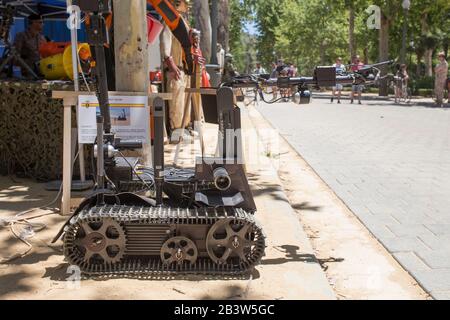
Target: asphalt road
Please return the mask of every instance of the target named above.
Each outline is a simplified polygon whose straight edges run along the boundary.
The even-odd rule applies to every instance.
[[[344,101],[341,105],[331,104],[329,100],[318,99],[309,105],[296,105],[292,103],[260,104],[258,109],[348,206],[372,233],[435,299],[450,299],[450,109],[440,109],[417,106],[397,106],[388,101],[364,101],[362,106]]]

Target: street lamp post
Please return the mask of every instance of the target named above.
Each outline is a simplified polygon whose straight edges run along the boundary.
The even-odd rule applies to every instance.
[[[408,13],[411,6],[411,4],[410,0],[404,0],[402,4],[402,6],[404,10],[404,20],[403,29],[402,42],[401,55],[400,59],[402,64],[405,63],[406,55],[406,47],[407,27],[407,23]]]

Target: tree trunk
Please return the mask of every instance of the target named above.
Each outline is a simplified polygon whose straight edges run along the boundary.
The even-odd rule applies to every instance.
[[[326,43],[322,42],[320,45],[320,61],[321,65],[325,65],[326,63],[326,59],[325,55],[326,49],[325,51],[326,45]]]
[[[363,54],[363,58],[365,66],[366,65],[369,63],[369,51],[368,47],[364,47]]]
[[[116,64],[116,91],[143,92],[147,92],[149,84],[148,57],[147,29],[146,10],[146,0],[129,1],[114,0],[114,9],[120,19],[115,19],[114,33]]]
[[[381,17],[381,27],[379,33],[379,58],[380,62],[383,61],[387,61],[389,58],[389,33],[390,21],[382,12]],[[380,82],[379,95],[382,96],[388,96],[388,83],[386,78]],[[387,71],[387,66],[382,66],[384,67],[380,68],[384,75]]]
[[[425,67],[425,76],[433,76],[432,60],[433,50],[432,48],[426,48],[426,49],[423,56],[424,57]],[[428,22],[428,14],[426,11],[421,17],[421,25],[422,37],[426,37],[430,30],[430,28]]]
[[[424,56],[425,60],[425,64],[426,68],[425,69],[425,76],[432,77],[433,75],[433,67],[432,63],[433,53],[433,49],[427,49],[425,52]]]
[[[201,37],[200,46],[204,57],[209,62],[211,55],[211,23],[209,5],[209,0],[194,0],[193,9],[194,16],[196,21],[195,26],[201,33]]]
[[[148,44],[147,35],[146,1],[142,0],[126,1],[114,0],[114,10],[118,18],[114,19],[114,37],[116,64],[116,90],[127,92],[148,92],[149,86]],[[146,165],[151,165],[151,150],[150,145],[144,143],[143,150],[143,158]]]
[[[218,29],[218,43],[220,43],[226,52],[230,52],[229,43],[230,39],[229,32],[230,18],[231,14],[229,6],[229,0],[216,0],[219,1]]]
[[[356,51],[355,34],[355,10],[353,1],[350,2],[349,13],[349,50],[350,58],[356,55]]]
[[[420,52],[416,52],[417,58],[416,75],[416,77],[421,77],[422,75],[422,70],[421,65],[423,54]]]

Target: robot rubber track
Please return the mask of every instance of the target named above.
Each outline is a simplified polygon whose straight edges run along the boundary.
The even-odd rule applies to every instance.
[[[237,276],[247,274],[260,262],[265,250],[265,237],[261,228],[256,221],[253,215],[240,208],[220,208],[178,209],[161,207],[115,206],[94,207],[83,211],[72,218],[65,231],[63,249],[69,264],[78,266],[84,275],[93,276],[114,276],[179,275],[187,274],[206,275],[224,275]],[[195,239],[188,234],[196,234]],[[192,252],[184,251],[183,241],[185,248]]]

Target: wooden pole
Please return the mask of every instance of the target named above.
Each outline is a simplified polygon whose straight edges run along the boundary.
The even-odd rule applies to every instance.
[[[71,36],[72,58],[72,64],[74,80],[74,89],[77,93],[79,90],[79,74],[78,67],[79,69],[78,62],[78,39],[77,28],[76,28],[78,21],[72,21],[73,24],[70,30]],[[81,182],[86,182],[85,164],[84,145],[80,143],[78,144],[79,154],[80,178]],[[67,0],[67,5],[69,8],[72,4],[72,0]],[[75,12],[72,12],[74,19],[77,19]],[[77,118],[78,116],[78,109],[77,111]]]
[[[116,80],[116,91],[142,92],[149,92],[149,73],[146,8],[147,4],[146,0],[137,0],[129,1],[113,0],[115,18],[114,23],[115,68]],[[146,165],[151,165],[151,148],[149,144],[144,144],[143,153],[143,158]]]
[[[72,105],[76,104],[77,101],[73,99],[64,99],[64,123],[63,154],[63,189],[61,207],[61,211],[62,215],[70,215],[71,184],[72,182],[72,152],[71,148],[72,130],[71,125],[72,109]]]

